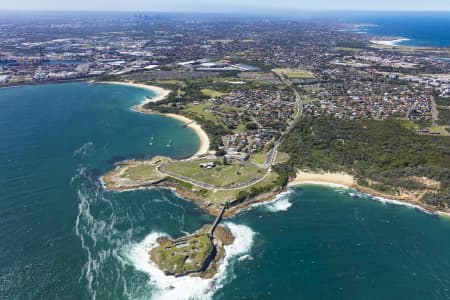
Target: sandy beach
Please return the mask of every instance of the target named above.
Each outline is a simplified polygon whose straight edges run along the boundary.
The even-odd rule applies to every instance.
[[[312,172],[298,171],[295,179],[291,181],[289,185],[293,186],[297,185],[308,184],[327,185],[331,186],[348,187],[352,188],[356,185],[356,181],[351,175],[344,173],[316,173]]]
[[[100,82],[98,83],[104,84],[108,84],[121,85],[135,87],[145,89],[153,92],[157,95],[151,99],[145,99],[141,102],[141,106],[151,102],[158,102],[165,99],[170,93],[172,91],[155,86],[150,86],[148,85],[131,82]]]
[[[411,192],[403,192],[396,196],[382,193],[367,187],[358,185],[354,177],[346,173],[323,173],[304,171],[298,171],[295,179],[291,180],[288,186],[292,187],[302,185],[318,185],[336,188],[350,188],[364,194],[370,195],[372,199],[384,203],[406,206],[418,209],[425,212],[439,215],[445,217],[450,217],[450,213],[447,211],[439,211],[434,207],[426,204],[420,200],[423,195]]]
[[[374,190],[370,188],[358,185],[355,178],[349,174],[341,172],[322,172],[324,173],[305,171],[298,171],[296,178],[290,181],[288,186],[309,185],[319,185],[337,188],[350,188],[366,194],[372,195],[375,200],[383,202],[414,207],[427,212],[439,214],[446,217],[450,217],[448,211],[439,211],[434,207],[428,205],[420,201],[421,195],[414,193],[409,193],[404,191],[397,196],[385,194]],[[210,144],[209,137],[199,124],[192,120],[184,116],[171,113],[164,114],[152,111],[143,106],[150,102],[157,102],[166,98],[171,92],[159,87],[151,86],[130,82],[104,82],[107,84],[115,84],[131,86],[147,89],[157,94],[151,99],[145,99],[141,104],[133,106],[131,109],[136,112],[148,114],[158,114],[170,118],[176,119],[183,123],[194,131],[200,140],[200,145],[198,151],[190,158],[194,158],[208,153]]]
[[[208,153],[210,143],[209,138],[205,131],[203,130],[199,124],[192,120],[184,116],[179,115],[175,114],[162,114],[165,116],[176,119],[184,123],[184,124],[188,124],[187,128],[188,127],[194,130],[200,140],[200,146],[198,150],[194,155],[195,156],[203,155]]]
[[[132,82],[100,82],[103,84],[108,84],[123,85],[141,88],[146,89],[155,93],[157,95],[151,99],[146,99],[138,105],[133,106],[132,110],[137,112],[149,114],[158,114],[181,121],[194,131],[200,140],[200,146],[196,153],[192,156],[194,157],[208,153],[210,144],[209,138],[205,131],[201,127],[198,123],[186,117],[180,115],[174,114],[162,114],[148,110],[143,106],[151,102],[156,102],[164,100],[172,91],[155,86],[151,86]]]

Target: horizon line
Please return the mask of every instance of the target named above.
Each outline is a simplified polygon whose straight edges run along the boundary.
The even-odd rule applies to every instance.
[[[388,10],[356,9],[338,9],[340,8],[332,9],[284,9],[276,10],[262,9],[251,12],[245,11],[240,12],[240,10],[244,10],[244,8],[238,9],[216,10],[207,11],[185,10],[127,10],[112,9],[108,10],[86,9],[32,9],[24,8],[22,9],[0,9],[0,12],[51,12],[49,13],[58,12],[84,12],[107,13],[115,12],[120,13],[168,13],[166,14],[175,13],[183,13],[190,14],[188,13],[205,14],[226,14],[235,13],[251,15],[264,14],[276,14],[285,13],[292,14],[305,12],[340,13],[338,12],[357,13],[397,13],[449,13],[450,9],[446,10],[394,10],[396,9]]]

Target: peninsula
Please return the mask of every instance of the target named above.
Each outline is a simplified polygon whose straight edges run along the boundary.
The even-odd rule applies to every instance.
[[[2,228],[2,295],[9,299],[61,298],[90,299],[203,299],[216,298],[239,299],[256,298],[295,299],[300,289],[304,298],[449,298],[449,222],[439,216],[450,213],[450,34],[450,19],[440,12],[343,12],[271,14],[238,15],[195,13],[206,6],[185,1],[192,13],[148,12],[134,1],[134,12],[29,12],[0,10],[0,144]],[[409,207],[405,209],[369,202],[371,200]],[[83,1],[71,1],[73,10]],[[124,8],[133,8],[133,0],[126,3]],[[207,9],[219,4],[210,1]]]
[[[272,66],[258,63],[258,71],[225,74],[222,66],[233,65],[229,60],[208,64],[211,73],[189,73],[182,68],[192,68],[204,71],[203,63],[194,61],[168,66],[177,79],[160,78],[157,72],[99,77],[99,81],[117,84],[128,84],[151,89],[158,94],[131,108],[140,113],[161,115],[179,120],[183,127],[190,127],[198,134],[201,143],[199,149],[192,157],[180,160],[159,156],[146,160],[131,160],[117,163],[116,168],[101,177],[106,189],[120,191],[154,187],[171,189],[184,198],[194,202],[210,214],[227,218],[256,203],[271,200],[290,186],[309,184],[339,185],[391,201],[420,208],[433,213],[449,213],[450,195],[450,180],[448,176],[450,168],[448,113],[449,102],[444,89],[423,88],[421,81],[417,81],[408,74],[394,75],[382,72],[354,80],[347,80],[362,73],[351,73],[356,69],[376,68],[363,52],[376,51],[382,60],[394,60],[384,56],[384,48],[377,49],[368,44],[359,50],[360,55],[353,59],[328,61],[329,69]],[[210,266],[212,249],[221,249],[214,235],[195,234],[175,240],[168,238],[160,240],[159,246],[151,255],[153,262],[168,274],[183,275],[201,274]],[[184,245],[182,255],[178,250],[169,254],[177,258],[169,264],[164,250],[174,250],[180,243]],[[343,57],[355,48],[341,47],[334,50]],[[367,89],[373,96],[367,97],[358,92]],[[396,56],[398,48],[391,48],[391,55]],[[380,96],[383,102],[375,101]],[[372,82],[367,88],[366,81]]]
[[[448,212],[445,181],[437,179],[422,167],[415,170],[404,168],[401,176],[392,179],[401,155],[409,157],[408,164],[418,163],[421,159],[411,154],[411,148],[425,146],[435,151],[428,165],[446,169],[446,140],[436,142],[435,137],[421,136],[411,132],[396,121],[360,121],[355,129],[344,122],[325,117],[314,119],[305,114],[302,98],[293,86],[289,76],[315,76],[310,73],[299,70],[273,70],[273,78],[278,79],[278,85],[256,83],[252,81],[243,81],[237,85],[225,79],[189,82],[190,88],[184,91],[182,84],[160,84],[164,89],[152,89],[159,94],[132,108],[136,113],[159,114],[180,120],[184,128],[188,126],[195,130],[201,141],[199,149],[192,157],[181,160],[158,156],[142,161],[132,160],[117,163],[117,167],[103,176],[102,180],[106,189],[120,191],[155,187],[173,189],[181,196],[194,202],[213,215],[227,218],[256,203],[272,200],[289,186],[308,184],[340,185],[379,197],[396,200],[432,212]],[[156,248],[152,249],[150,257],[155,264],[168,275],[181,276],[211,276],[223,256],[225,242],[204,228],[194,234],[176,239],[160,238]],[[386,167],[374,153],[379,153],[380,138],[384,141],[384,148],[392,147],[393,165]],[[397,145],[398,139],[389,139],[390,129],[406,137],[403,145]],[[244,97],[248,101],[267,101],[265,106],[240,106]],[[368,157],[373,168],[362,167],[367,163],[357,157]],[[226,240],[234,239],[224,226],[220,232],[225,232]],[[364,150],[370,147],[375,148],[369,158]],[[353,154],[354,158],[346,160],[339,155]],[[274,123],[273,116],[276,111],[281,121]],[[359,136],[368,142],[355,144]],[[332,131],[331,126],[336,133],[333,137],[327,135]],[[331,148],[335,148],[333,153],[323,153]],[[367,145],[358,151],[358,145]],[[223,85],[227,86],[228,92],[223,91]],[[371,172],[384,175],[380,177]],[[332,161],[326,157],[335,157]],[[438,166],[433,164],[438,159]]]
[[[116,168],[102,177],[106,189],[123,191],[146,187],[160,187],[174,189],[179,195],[194,202],[213,215],[217,215],[225,204],[229,208],[225,213],[226,218],[255,203],[272,199],[289,186],[307,184],[337,184],[379,197],[396,200],[418,206],[432,212],[448,212],[447,191],[445,177],[436,177],[436,174],[445,174],[444,170],[427,174],[425,166],[414,169],[404,168],[400,177],[392,178],[391,172],[380,169],[377,173],[383,176],[367,173],[372,169],[355,167],[355,163],[360,164],[364,161],[359,159],[348,160],[348,165],[340,158],[331,161],[326,158],[331,154],[323,152],[320,158],[312,148],[305,148],[312,140],[307,137],[315,132],[314,138],[320,150],[330,138],[341,144],[332,155],[345,155],[341,146],[356,147],[348,137],[357,133],[361,139],[371,140],[370,144],[381,157],[373,157],[369,164],[382,166],[380,144],[379,132],[399,132],[403,138],[401,142],[386,135],[383,142],[392,141],[391,149],[395,152],[394,160],[404,152],[410,159],[407,163],[412,165],[421,161],[405,150],[424,146],[434,151],[434,156],[428,155],[431,168],[446,168],[446,147],[448,139],[416,134],[407,129],[399,121],[363,121],[348,123],[327,118],[311,119],[308,110],[304,111],[305,96],[301,96],[292,85],[292,77],[315,77],[307,71],[288,69],[284,70],[276,69],[271,73],[276,84],[251,80],[243,80],[237,84],[228,78],[185,81],[160,81],[158,88],[132,82],[111,82],[117,84],[128,84],[151,89],[158,95],[133,107],[134,111],[149,114],[159,114],[180,120],[183,124],[195,130],[201,142],[199,149],[191,158],[177,161],[167,157],[157,157],[144,161],[131,160],[118,163]],[[281,116],[276,124],[270,116],[274,112]],[[340,130],[335,137],[329,136],[331,128]],[[367,156],[362,148],[360,152],[355,152],[356,157]],[[251,105],[242,106],[244,97]],[[396,168],[393,160],[391,168]],[[264,106],[256,104],[262,101]],[[312,123],[312,127],[303,127]]]

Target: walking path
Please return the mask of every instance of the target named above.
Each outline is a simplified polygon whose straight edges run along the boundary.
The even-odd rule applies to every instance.
[[[246,188],[254,185],[262,181],[270,174],[270,170],[268,170],[261,176],[256,177],[248,181],[241,183],[223,187],[217,186],[210,184],[198,181],[187,177],[175,174],[168,172],[163,169],[164,164],[160,164],[157,169],[160,173],[164,175],[169,176],[178,180],[192,184],[206,189],[213,190],[237,190]]]
[[[210,236],[212,237],[214,236],[214,232],[222,218],[224,213],[226,209],[226,205],[224,205],[220,213],[216,218],[210,230]]]

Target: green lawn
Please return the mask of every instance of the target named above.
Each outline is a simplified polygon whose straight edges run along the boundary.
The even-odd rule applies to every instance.
[[[202,89],[201,92],[205,95],[209,97],[215,98],[219,97],[223,95],[223,93],[219,91],[211,89]]]
[[[196,105],[192,104],[187,104],[183,109],[183,111],[188,113],[188,118],[190,114],[194,114],[203,118],[203,119],[212,121],[216,123],[218,122],[217,118],[210,112],[205,110],[211,105],[209,104],[200,104]]]
[[[312,98],[308,96],[303,95],[302,97],[301,95],[302,103],[303,104],[310,104],[312,102]]]
[[[263,151],[265,152],[256,153],[251,155],[251,161],[257,164],[264,164],[266,160],[267,154],[267,152]]]
[[[417,130],[419,129],[419,125],[405,118],[400,118],[402,119],[398,119],[398,123],[403,127],[413,130]]]
[[[176,273],[193,272],[199,271],[202,267],[205,260],[211,252],[213,247],[211,239],[208,235],[204,234],[202,235],[194,236],[187,239],[186,243],[177,244],[176,246],[174,242],[170,241],[163,243],[156,249],[157,253],[158,264],[163,270]]]
[[[237,128],[233,130],[233,133],[242,133],[247,132],[246,124],[244,123],[240,123]]]
[[[142,165],[133,166],[126,169],[126,170],[120,177],[138,181],[156,181],[161,179],[165,177],[165,176],[158,172],[155,165],[141,164]]]
[[[450,134],[450,132],[447,131],[445,126],[437,125],[437,124],[428,128],[432,132],[438,132],[443,136],[449,136]]]
[[[179,85],[183,85],[184,83],[183,81],[177,80],[157,80],[156,83],[161,84],[166,84]]]
[[[274,71],[280,74],[282,74],[291,79],[310,79],[315,78],[314,74],[311,72],[304,70],[300,69],[282,68],[277,68],[279,69],[274,69]]]
[[[360,52],[364,50],[360,48],[344,47],[335,47],[335,50],[340,51],[355,52]]]
[[[200,167],[201,163],[215,162],[212,160],[207,160],[202,160],[170,162],[163,167],[165,171],[173,174],[193,179],[200,182],[222,187],[229,185],[248,181],[260,175],[265,172],[263,169],[252,165],[248,165],[240,163],[234,163],[230,165],[218,165],[211,169],[204,169]]]
[[[272,188],[276,187],[276,182],[278,178],[278,173],[272,172],[263,180],[249,187],[243,189],[235,190],[219,190],[214,193],[211,190],[209,193],[208,198],[215,202],[220,203],[224,203],[236,200],[239,194],[239,192],[244,191],[250,193],[252,189],[257,188],[268,187],[272,187]]]

